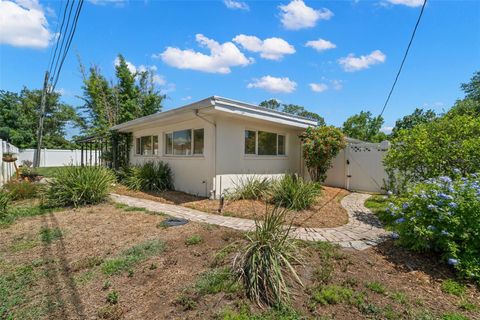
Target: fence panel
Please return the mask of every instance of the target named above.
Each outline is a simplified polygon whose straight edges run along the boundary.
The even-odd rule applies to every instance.
[[[17,147],[7,142],[0,139],[0,186],[10,181],[15,174],[15,168],[14,163],[10,162],[4,162],[3,159],[3,155],[8,152],[9,153],[13,153],[18,154],[19,150]]]

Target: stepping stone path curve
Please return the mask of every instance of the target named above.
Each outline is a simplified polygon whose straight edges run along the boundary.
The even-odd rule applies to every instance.
[[[291,236],[297,239],[312,241],[326,241],[337,244],[342,247],[357,250],[362,250],[378,244],[382,242],[390,236],[390,233],[383,229],[381,223],[371,211],[363,205],[365,201],[370,195],[358,193],[351,193],[342,199],[341,204],[346,210],[349,216],[349,222],[339,227],[329,228],[315,228],[293,227],[291,231]],[[154,201],[116,194],[111,194],[111,198],[115,202],[135,207],[139,207],[156,212],[162,212],[170,216],[186,219],[191,221],[212,224],[243,231],[248,231],[255,228],[255,224],[254,220],[234,217],[230,217],[212,214],[176,205],[167,204]]]

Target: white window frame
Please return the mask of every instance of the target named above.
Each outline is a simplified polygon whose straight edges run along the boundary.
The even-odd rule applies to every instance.
[[[243,152],[245,157],[287,157],[287,134],[283,132],[270,131],[266,130],[258,129],[245,128],[243,132]],[[276,134],[276,154],[274,155],[259,155],[258,152],[258,132],[260,131],[265,132],[272,133]],[[255,154],[249,154],[245,153],[245,131],[251,131],[255,132]],[[284,149],[284,154],[278,154],[278,136],[283,136],[285,144]]]
[[[205,146],[205,131],[206,131],[204,127],[196,127],[198,128],[194,128],[171,131],[164,132],[164,136],[163,143],[164,141],[163,155],[167,157],[202,157],[204,156]],[[177,155],[173,154],[174,141],[173,136],[174,132],[186,131],[190,130],[191,132],[191,154],[183,155]],[[203,153],[194,153],[194,131],[197,130],[202,130],[203,128]],[[172,153],[168,154],[166,149],[167,147],[166,138],[170,133],[172,136]]]
[[[157,135],[144,135],[142,136],[136,136],[135,139],[135,155],[138,156],[142,156],[146,157],[157,156],[159,155],[159,149],[160,145],[159,136]],[[142,152],[141,139],[145,137],[150,137],[151,141],[151,152],[153,152],[149,155],[143,155]],[[157,137],[157,150],[156,148],[157,153],[155,155],[155,149],[154,140],[153,142],[154,137]]]

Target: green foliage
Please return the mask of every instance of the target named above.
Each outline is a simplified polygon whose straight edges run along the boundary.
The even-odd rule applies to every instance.
[[[8,193],[11,200],[19,200],[30,199],[34,198],[38,196],[40,192],[40,187],[38,184],[23,180],[19,181],[13,180],[3,186],[4,191]]]
[[[48,204],[52,206],[72,206],[77,207],[83,205],[96,204],[105,200],[108,196],[112,185],[115,181],[115,176],[110,170],[102,167],[83,167],[67,166],[55,173],[54,178],[48,182],[49,187],[46,195]]]
[[[323,305],[333,304],[337,304],[345,302],[349,302],[352,297],[354,293],[351,288],[342,287],[337,285],[329,285],[325,286],[322,286],[314,291],[312,295],[312,300],[316,303]]]
[[[358,139],[363,141],[374,142],[380,142],[387,139],[387,135],[380,130],[385,120],[380,116],[374,118],[370,111],[361,111],[360,113],[352,116],[347,119],[343,124],[342,130],[344,134],[351,138]]]
[[[167,163],[160,161],[156,162],[148,162],[142,165],[130,167],[124,169],[124,178],[120,181],[129,188],[133,190],[152,191],[159,192],[173,189],[173,181],[171,169]]]
[[[385,158],[384,162],[391,184],[392,191],[402,191],[409,182],[419,181],[444,175],[453,175],[455,170],[459,170],[464,174],[480,171],[480,118],[468,115],[455,115],[442,117],[428,123],[418,125],[409,130],[401,130],[392,142],[392,145]]]
[[[465,292],[465,286],[451,279],[447,279],[442,282],[441,290],[445,293],[461,297]]]
[[[295,320],[304,319],[296,311],[290,308],[271,308],[259,314],[254,314],[246,307],[242,306],[238,312],[228,309],[224,310],[220,315],[220,318],[224,320]]]
[[[469,176],[452,178],[445,176],[419,183],[411,187],[401,197],[393,197],[388,212],[394,221],[392,225],[401,244],[416,251],[427,251],[431,250],[439,252],[443,255],[444,260],[454,267],[462,276],[480,281],[480,243],[477,238],[480,233],[480,179],[475,173]]]
[[[259,105],[266,108],[287,113],[295,115],[316,121],[318,126],[324,126],[325,124],[324,118],[317,114],[307,110],[302,106],[297,105],[293,104],[282,104],[274,99],[262,101]]]
[[[386,290],[384,286],[381,282],[375,281],[371,281],[373,282],[370,282],[365,285],[366,287],[367,288],[376,293],[383,294],[387,291]]]
[[[201,275],[195,284],[195,290],[198,294],[202,295],[211,294],[215,294],[220,292],[229,293],[233,293],[238,291],[240,287],[235,275],[231,272],[230,268],[216,268],[203,273]]]
[[[42,228],[40,231],[40,235],[42,242],[46,243],[50,243],[61,238],[63,236],[63,232],[58,228],[52,228],[54,229],[48,228]]]
[[[109,275],[117,274],[130,269],[135,265],[147,259],[152,256],[162,252],[165,250],[166,246],[164,242],[160,240],[151,240],[135,246],[121,253],[119,257],[114,258],[106,260],[102,263],[101,268],[104,274]]]
[[[346,145],[345,137],[340,130],[332,126],[323,126],[314,128],[310,127],[302,134],[300,136],[303,146],[302,150],[304,159],[312,180],[316,182],[323,182],[326,178],[326,172],[331,166],[331,162]]]
[[[447,313],[443,315],[441,319],[444,320],[469,320],[470,318],[461,314],[455,313]]]
[[[422,109],[416,108],[412,114],[403,117],[403,118],[396,121],[395,126],[392,131],[392,137],[397,137],[399,130],[408,130],[420,124],[427,123],[433,121],[437,117],[436,113],[432,110],[426,110],[426,111]]]
[[[312,206],[321,192],[321,185],[315,182],[306,182],[300,177],[294,175],[286,174],[281,179],[275,180],[272,184],[270,191],[270,198],[271,202],[278,206],[284,207],[288,209],[297,210],[302,210]]]
[[[237,267],[246,291],[247,297],[259,304],[279,307],[289,304],[290,297],[289,290],[289,284],[286,277],[288,275],[301,285],[302,283],[295,270],[292,264],[300,263],[298,248],[295,241],[289,238],[290,228],[284,228],[286,210],[276,207],[272,210],[266,212],[262,222],[256,221],[256,228],[252,233],[247,235],[249,242],[243,251],[241,258],[238,261]]]
[[[466,95],[465,97],[466,99],[470,99],[475,101],[480,102],[480,71],[476,71],[473,76],[468,83],[463,83],[461,86],[462,90],[464,91]]]
[[[106,298],[106,302],[110,304],[117,304],[119,300],[119,293],[116,291],[114,290],[108,293]]]
[[[14,206],[7,208],[6,212],[0,215],[0,226],[7,226],[11,224],[19,218],[36,216],[52,212],[52,209],[45,207],[41,205],[29,205],[25,206]]]
[[[194,235],[187,237],[185,240],[185,245],[189,246],[201,244],[200,243],[204,241],[200,235]]]
[[[162,107],[162,103],[166,96],[161,94],[155,86],[154,79],[155,74],[153,69],[133,71],[129,69],[127,61],[122,55],[118,55],[116,62],[115,71],[116,81],[109,82],[101,73],[98,67],[92,66],[87,74],[84,66],[80,63],[80,67],[83,75],[83,99],[85,103],[82,109],[87,113],[89,121],[85,132],[87,135],[98,134],[106,134],[111,126],[161,111]]]
[[[5,214],[6,216],[8,206],[10,202],[10,197],[8,193],[0,189],[0,220]]]
[[[36,140],[38,135],[36,133],[38,126],[41,96],[42,90],[30,90],[24,87],[19,94],[3,90],[0,90],[0,139],[7,140],[14,145],[20,148],[36,148],[37,144]],[[42,146],[48,148],[71,148],[75,146],[65,138],[65,129],[70,125],[77,125],[82,122],[73,107],[64,103],[60,102],[60,93],[54,92],[47,95],[44,124],[44,133]]]
[[[249,176],[241,177],[238,181],[234,183],[234,188],[232,192],[227,195],[228,199],[237,200],[258,200],[264,198],[268,192],[272,182],[267,178],[262,178],[255,175],[247,175]]]

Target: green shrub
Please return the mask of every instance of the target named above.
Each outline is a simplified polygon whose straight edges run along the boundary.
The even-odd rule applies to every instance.
[[[62,168],[56,172],[53,179],[49,181],[49,188],[47,192],[47,201],[50,206],[68,206],[72,205],[76,207],[83,205],[94,204],[100,203],[107,198],[115,179],[114,174],[108,169],[101,167],[79,167],[70,166]]]
[[[457,296],[462,296],[465,292],[465,286],[451,279],[448,279],[444,281],[443,280],[441,288],[443,292]]]
[[[348,302],[353,296],[353,290],[350,288],[343,287],[336,285],[326,285],[328,286],[323,286],[313,292],[312,298],[314,302],[318,303],[322,305],[332,304],[336,304],[344,302]]]
[[[314,182],[306,182],[299,176],[286,174],[285,176],[280,179],[273,182],[271,189],[271,200],[276,206],[280,206],[294,210],[302,210],[311,207],[314,203],[317,197],[321,192],[321,185]]]
[[[229,199],[240,200],[258,200],[264,198],[269,189],[271,185],[271,181],[267,178],[262,178],[255,175],[252,175],[240,178],[238,182],[234,183],[234,189],[228,196]]]
[[[236,292],[239,288],[239,284],[235,276],[231,271],[230,268],[219,268],[217,269],[213,269],[201,274],[200,278],[196,281],[195,286],[195,290],[198,294],[202,295],[211,294],[215,294],[220,292],[231,293]]]
[[[161,161],[157,162],[148,162],[139,166],[135,166],[125,169],[124,177],[121,182],[129,188],[133,190],[150,191],[160,192],[173,189],[173,181],[171,169],[168,164]]]
[[[114,290],[114,291],[109,292],[107,295],[106,302],[110,304],[117,304],[119,300],[119,296],[118,292]]]
[[[290,275],[297,283],[302,284],[293,267],[293,263],[299,263],[299,256],[298,247],[295,241],[289,238],[290,228],[284,228],[286,210],[275,207],[272,211],[267,211],[262,222],[256,221],[256,228],[251,234],[247,234],[249,242],[237,264],[239,274],[243,282],[246,291],[247,297],[254,301],[259,305],[280,306],[289,304],[289,290],[286,276]]]
[[[21,181],[12,180],[4,185],[4,189],[9,195],[11,200],[16,201],[14,200],[19,200],[35,198],[38,194],[40,190],[39,185],[28,181],[20,180]]]
[[[435,251],[441,253],[444,259],[465,277],[480,281],[480,243],[478,239],[480,232],[480,179],[478,175],[473,174],[465,177],[458,176],[453,178],[444,176],[416,184],[407,190],[403,197],[393,197],[392,202],[387,210],[393,220],[392,226],[395,231],[394,237],[399,239],[400,244],[417,251]]]
[[[399,130],[396,138],[392,140],[392,144],[386,155],[384,162],[389,178],[388,186],[391,191],[397,192],[403,192],[408,183],[422,181],[426,179],[442,176],[452,176],[455,170],[460,170],[463,175],[480,171],[480,117],[469,115],[447,115],[430,122],[418,125],[408,130]]]
[[[384,285],[380,282],[376,281],[371,281],[373,282],[370,282],[365,285],[366,287],[367,288],[376,293],[383,294],[384,294],[386,290]]]

